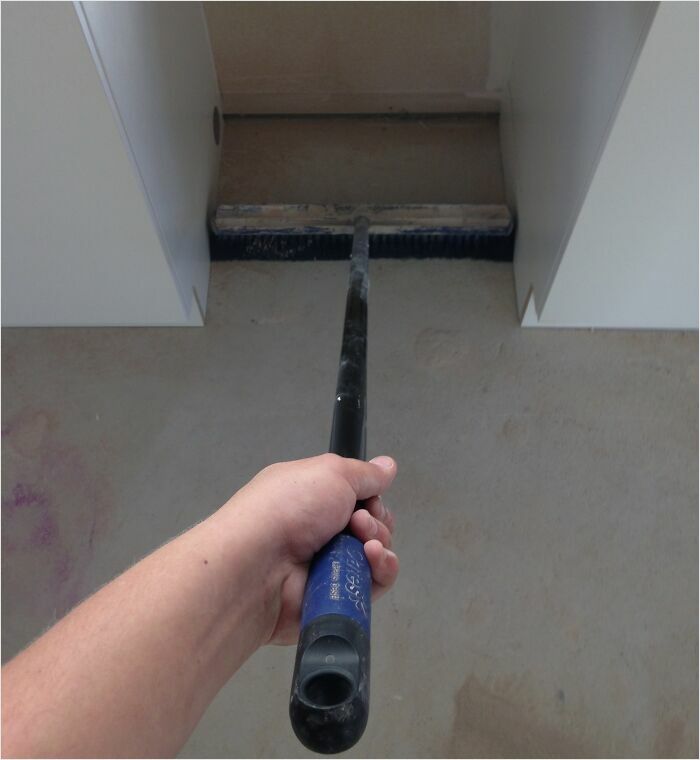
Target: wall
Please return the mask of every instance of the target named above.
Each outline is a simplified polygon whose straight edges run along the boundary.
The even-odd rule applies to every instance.
[[[202,309],[206,304],[209,270],[207,215],[214,207],[219,151],[213,138],[213,109],[220,104],[209,40],[201,2],[84,2],[78,4],[79,13],[99,67],[105,86],[125,135],[159,233],[186,303],[191,304],[193,287]]]
[[[3,155],[2,170],[2,316],[4,325],[151,325],[202,324],[202,315],[192,289],[196,288],[202,310],[205,306],[208,266],[205,229],[207,197],[215,176],[213,154],[200,149],[206,139],[212,143],[211,99],[206,111],[192,98],[193,80],[184,70],[194,67],[206,96],[216,87],[201,6],[185,3],[180,10],[165,4],[105,4],[100,8],[63,3],[7,3],[2,14]],[[88,16],[96,37],[90,35]],[[174,54],[174,43],[184,48]]]
[[[357,3],[301,2],[287,3],[215,2],[204,4],[207,17],[225,111],[231,113],[277,113],[428,111],[496,111],[499,99],[486,91],[489,63],[490,3],[448,2],[369,2]]]
[[[527,10],[527,2],[504,2],[491,2],[490,18],[489,73],[487,81],[487,88],[501,94],[507,85],[510,76],[513,58],[516,51],[519,38],[519,32],[523,17]]]
[[[635,62],[656,9],[655,3],[568,3],[528,3],[520,13],[511,44],[513,51],[502,102],[502,140],[506,180],[517,212],[518,226],[514,263],[518,306],[522,313],[531,292],[536,310],[540,313],[584,199]],[[515,11],[512,4],[497,5],[497,11],[507,16]]]
[[[662,3],[659,7],[571,237],[539,318],[539,325],[672,328],[698,328],[698,5],[694,3]]]

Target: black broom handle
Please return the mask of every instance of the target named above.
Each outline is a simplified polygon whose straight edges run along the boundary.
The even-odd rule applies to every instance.
[[[362,543],[346,530],[327,543],[316,555],[311,565],[303,599],[301,626],[290,699],[290,717],[294,731],[304,745],[315,752],[334,753],[346,750],[357,742],[365,729],[369,712],[370,627],[371,607],[371,574]],[[365,459],[366,436],[367,297],[368,293],[369,221],[360,217],[355,223],[348,291],[330,445],[330,451],[341,456]]]

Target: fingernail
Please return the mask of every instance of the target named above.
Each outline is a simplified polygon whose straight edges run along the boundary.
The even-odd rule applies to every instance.
[[[382,510],[382,514],[381,519],[384,520],[387,518],[388,514],[388,510],[381,497],[381,496],[378,497]]]
[[[391,457],[385,456],[380,456],[373,458],[370,462],[388,470],[394,466],[394,461]]]

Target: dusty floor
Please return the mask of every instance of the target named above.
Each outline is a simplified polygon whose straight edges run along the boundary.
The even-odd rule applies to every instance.
[[[402,578],[374,614],[372,713],[367,733],[351,756],[586,755],[685,756],[697,753],[697,482],[697,334],[521,330],[515,321],[511,267],[486,262],[376,262],[372,266],[369,453],[392,453],[400,463],[400,476],[389,498],[398,518],[397,546],[402,560]],[[204,329],[8,329],[3,336],[3,655],[8,658],[82,597],[139,557],[214,509],[264,464],[323,451],[328,437],[347,268],[341,263],[215,264],[207,325]],[[303,756],[285,717],[294,650],[277,648],[259,652],[220,694],[182,754],[197,756]]]

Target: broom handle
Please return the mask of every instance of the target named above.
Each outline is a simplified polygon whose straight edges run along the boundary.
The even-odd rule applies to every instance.
[[[368,220],[362,217],[355,224],[343,335],[329,451],[345,457],[364,459],[366,452],[366,388],[367,346],[367,306],[369,249]]]
[[[370,623],[371,611],[371,574],[362,543],[345,529],[318,552],[311,565],[303,599],[301,626],[290,699],[290,717],[295,734],[305,746],[313,751],[328,754],[343,751],[354,745],[362,735],[367,722],[369,707]],[[330,444],[330,451],[345,457],[364,459],[366,444],[366,382],[369,221],[360,217],[355,223],[347,300]]]

